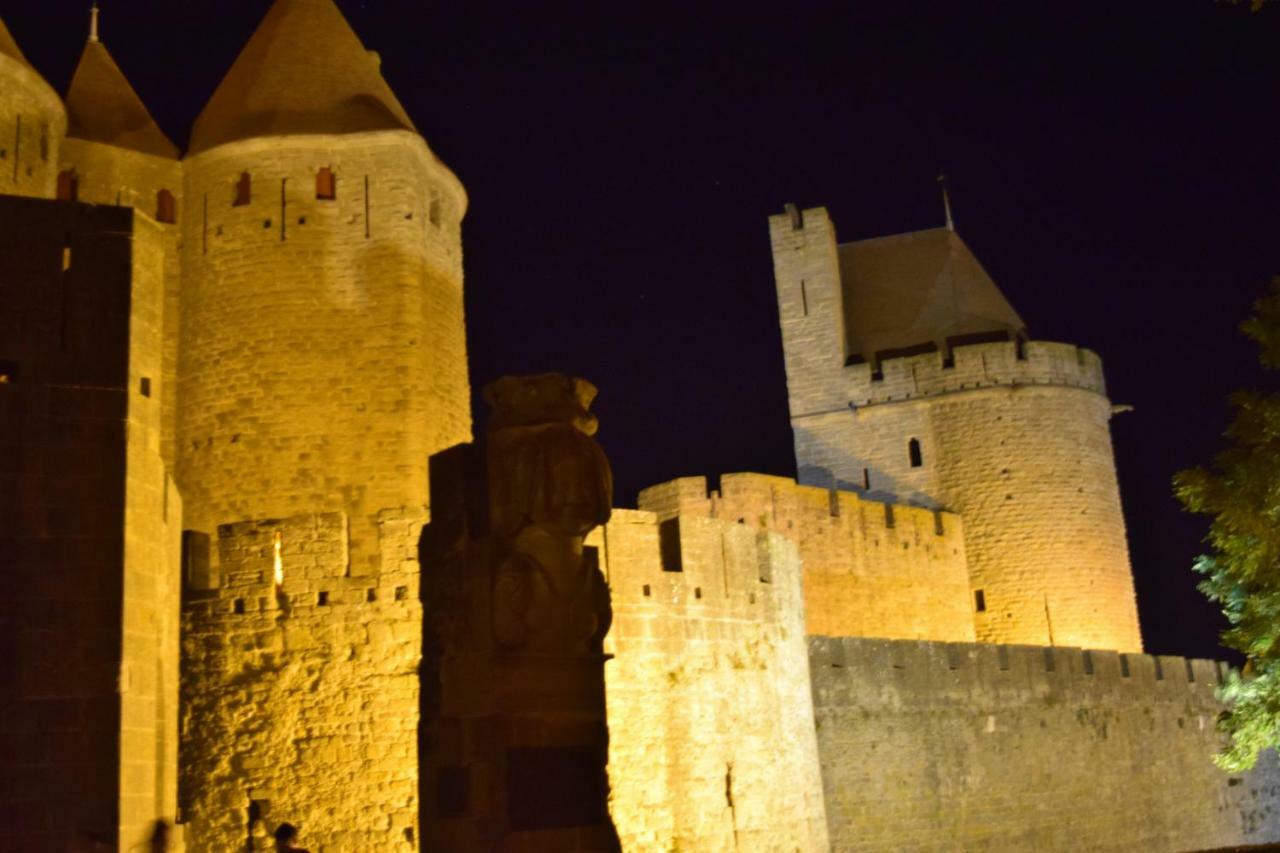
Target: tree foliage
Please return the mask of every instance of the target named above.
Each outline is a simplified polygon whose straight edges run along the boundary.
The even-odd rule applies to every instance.
[[[1211,466],[1180,472],[1174,480],[1176,494],[1187,510],[1212,517],[1207,543],[1212,551],[1196,560],[1195,569],[1203,578],[1198,589],[1221,607],[1230,624],[1221,637],[1224,644],[1243,653],[1248,660],[1242,672],[1232,670],[1219,695],[1230,704],[1218,727],[1231,738],[1228,748],[1214,759],[1223,768],[1234,772],[1251,768],[1262,750],[1280,745],[1280,394],[1242,391],[1231,396],[1235,416],[1225,434],[1231,446],[1215,457]],[[1241,326],[1244,333],[1260,345],[1260,359],[1267,368],[1280,369],[1280,280],[1273,280],[1271,294],[1255,303],[1254,314]]]

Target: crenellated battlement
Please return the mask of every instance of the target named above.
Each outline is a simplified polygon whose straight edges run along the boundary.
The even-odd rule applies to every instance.
[[[844,367],[851,406],[858,407],[995,387],[1052,386],[1081,389],[1106,395],[1101,358],[1092,351],[1069,344],[1040,341],[1018,342],[1009,341],[967,344],[951,348],[950,357],[939,351],[886,359],[880,362],[878,373],[868,361]]]
[[[903,699],[895,687],[913,690],[916,702],[971,705],[974,691],[1017,691],[1017,695],[1041,697],[1047,701],[1084,702],[1098,700],[1172,701],[1192,695],[1208,703],[1214,702],[1214,691],[1224,681],[1227,665],[1220,661],[1064,647],[882,640],[865,638],[809,636],[809,651],[812,670],[846,670],[845,674],[833,673],[822,682],[847,678],[862,685],[855,699],[860,706],[897,706]]]
[[[856,492],[801,485],[789,478],[749,473],[722,475],[718,489],[708,490],[706,477],[686,477],[651,487],[639,493],[640,508],[652,511],[661,524],[687,526],[695,519],[712,519],[757,530],[777,532],[797,544],[803,566],[806,622],[808,633],[961,641],[976,638],[969,602],[972,597],[965,557],[965,535],[961,518],[953,513],[869,499]]]
[[[601,568],[609,584],[615,612],[633,605],[701,618],[772,620],[777,607],[799,610],[802,606],[797,596],[777,593],[779,589],[799,588],[800,559],[795,544],[779,534],[738,523],[697,516],[677,516],[662,521],[656,513],[640,510],[615,509],[609,523],[588,536],[586,546],[596,548]]]

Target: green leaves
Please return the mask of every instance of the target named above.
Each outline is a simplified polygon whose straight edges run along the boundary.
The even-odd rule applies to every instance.
[[[1212,552],[1197,559],[1193,569],[1203,578],[1197,588],[1222,609],[1230,624],[1221,641],[1246,655],[1248,662],[1243,673],[1233,671],[1219,693],[1231,708],[1219,720],[1219,729],[1230,738],[1230,746],[1214,760],[1229,772],[1252,768],[1260,751],[1280,745],[1280,395],[1240,392],[1230,398],[1236,413],[1225,434],[1232,446],[1216,456],[1211,466],[1180,472],[1174,478],[1174,492],[1188,511],[1212,517],[1206,541]],[[1280,278],[1272,282],[1271,294],[1255,302],[1254,315],[1241,325],[1243,332],[1259,344],[1263,365],[1280,369]]]

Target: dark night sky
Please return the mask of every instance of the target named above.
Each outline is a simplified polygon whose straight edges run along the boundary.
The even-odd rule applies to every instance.
[[[614,462],[622,504],[644,485],[683,475],[748,470],[795,475],[765,217],[788,202],[829,207],[844,241],[940,225],[942,213],[933,176],[949,174],[958,229],[1030,326],[1034,337],[1083,344],[1103,355],[1113,401],[1137,406],[1112,422],[1144,632],[1153,653],[1216,655],[1217,614],[1197,593],[1190,567],[1206,525],[1179,510],[1168,485],[1174,470],[1204,461],[1220,446],[1230,389],[1268,382],[1237,325],[1280,267],[1280,170],[1277,166],[1280,7],[1257,13],[1207,0],[1080,2],[798,3],[594,3],[338,0],[366,45],[382,53],[384,73],[435,151],[462,177],[472,200],[464,231],[471,372],[475,388],[503,373],[560,370],[582,374],[600,386],[601,439]],[[267,0],[103,0],[102,37],[164,128],[178,142],[267,7]],[[85,34],[89,0],[4,0],[1,13],[30,60],[64,91]]]

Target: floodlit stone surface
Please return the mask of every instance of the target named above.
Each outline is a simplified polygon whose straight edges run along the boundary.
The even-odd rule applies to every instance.
[[[775,530],[798,544],[803,570],[805,629],[809,634],[960,641],[976,638],[961,517],[952,513],[873,501],[858,493],[799,485],[792,479],[755,474],[725,474],[720,479],[720,489],[708,495],[705,477],[682,478],[641,491],[639,508],[655,511],[662,520],[679,515],[717,518],[763,530]]]
[[[714,519],[683,516],[661,521],[651,512],[616,509],[610,522],[587,541],[596,548],[611,591],[615,620],[605,648],[616,656],[607,669],[611,810],[625,849],[640,851],[698,850],[819,851],[828,849],[809,687],[799,552],[784,536]]]
[[[1270,752],[1251,774],[1225,774],[1209,758],[1222,745],[1213,725],[1221,707],[1213,696],[1224,666],[1212,661],[1065,648],[810,637],[809,644],[815,714],[833,851],[931,850],[1137,850],[1168,853],[1274,840],[1280,833],[1280,766]]]
[[[962,516],[971,584],[983,593],[985,608],[976,621],[977,637],[986,641],[1068,645],[1141,651],[1142,645],[1109,430],[1111,404],[1106,397],[1100,358],[1071,345],[1041,342],[968,343],[943,351],[912,355],[886,354],[882,361],[846,364],[847,352],[842,278],[834,227],[824,208],[769,219],[799,478],[805,484],[863,491],[871,496],[951,510]]]
[[[242,850],[250,834],[260,850],[270,849],[267,837],[281,821],[302,827],[305,837],[332,850],[416,850],[418,809],[418,665],[422,651],[417,544],[425,514],[420,510],[387,511],[378,517],[378,543],[383,570],[377,577],[350,576],[346,517],[337,511],[225,525],[217,531],[223,581],[217,590],[189,593],[183,616],[183,762],[179,795],[189,851]],[[278,536],[284,584],[274,584],[273,557]]]

